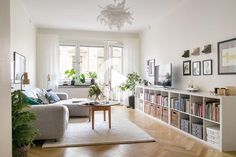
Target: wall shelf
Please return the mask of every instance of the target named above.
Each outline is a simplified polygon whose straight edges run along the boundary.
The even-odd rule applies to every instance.
[[[224,151],[232,151],[236,150],[236,124],[234,120],[236,119],[236,96],[218,96],[210,95],[209,93],[199,92],[194,93],[181,90],[158,88],[156,87],[136,86],[136,100],[135,104],[136,109],[146,114],[155,119],[159,120],[165,124],[170,126],[181,132],[190,136],[195,139],[199,140],[204,143],[219,150]],[[215,134],[210,134],[213,132]]]

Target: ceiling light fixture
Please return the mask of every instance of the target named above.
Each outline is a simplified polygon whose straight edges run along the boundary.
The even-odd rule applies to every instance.
[[[132,19],[133,21],[132,14],[129,10],[129,8],[125,8],[125,5],[126,1],[124,0],[122,2],[118,3],[115,2],[118,0],[114,0],[114,3],[112,4],[107,5],[106,7],[99,7],[102,8],[102,9],[99,16],[97,17],[97,21],[98,21],[102,24],[106,26],[107,24],[111,30],[113,27],[117,27],[118,30],[120,30],[122,26],[123,27],[125,23],[132,24]]]

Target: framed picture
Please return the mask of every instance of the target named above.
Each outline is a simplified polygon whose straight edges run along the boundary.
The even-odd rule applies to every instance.
[[[202,61],[203,67],[203,75],[212,75],[212,68],[213,70],[212,65],[212,60],[204,60]]]
[[[222,75],[225,74],[236,74],[236,38],[235,38],[233,39],[232,39],[224,41],[218,43],[218,74]]]
[[[148,60],[147,63],[147,68],[148,76],[154,76],[155,60],[156,59],[150,59],[152,60]]]
[[[199,61],[195,61],[197,62],[193,62],[192,65],[192,70],[193,76],[200,76],[201,74],[201,62]]]
[[[184,61],[183,64],[183,74],[184,76],[189,75],[191,75],[191,60],[187,60],[189,61]]]
[[[26,60],[25,56],[22,55],[16,52],[14,52],[14,83],[17,84],[21,82],[21,77],[26,70]]]

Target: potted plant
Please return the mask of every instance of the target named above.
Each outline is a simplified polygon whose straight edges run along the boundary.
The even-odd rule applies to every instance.
[[[144,79],[142,82],[144,85],[144,86],[148,86],[151,85],[151,81],[150,83],[149,81]]]
[[[92,79],[91,80],[91,84],[95,84],[95,80],[97,77],[97,76],[96,72],[90,72],[87,74],[88,78]]]
[[[89,91],[89,95],[87,96],[91,98],[95,96],[95,101],[99,100],[99,96],[103,93],[102,92],[98,84],[94,83],[96,84],[91,85]]]
[[[135,104],[135,96],[134,98],[135,90],[135,86],[140,83],[141,83],[141,79],[139,75],[135,72],[134,72],[132,73],[131,73],[127,75],[127,79],[125,83],[120,86],[120,88],[123,92],[124,91],[128,90],[132,92],[132,94],[133,95],[129,96],[129,105],[128,107],[134,108]]]
[[[86,77],[85,79],[85,74],[80,74],[79,76],[79,80],[81,83],[85,83]]]
[[[71,85],[75,85],[76,75],[76,73],[74,69],[73,68],[69,70],[67,70],[65,71],[65,75],[69,78],[71,78]]]
[[[36,115],[33,113],[27,110],[28,105],[26,102],[25,95],[20,91],[16,91],[12,93],[12,137],[13,153],[13,157],[27,157],[29,149],[34,139],[38,132],[38,130],[33,127],[32,124],[36,119]]]

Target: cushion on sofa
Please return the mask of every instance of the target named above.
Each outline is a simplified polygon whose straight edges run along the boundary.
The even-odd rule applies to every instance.
[[[40,99],[41,100],[43,104],[49,104],[49,102],[47,98],[46,97],[47,91],[45,89],[41,89],[37,94],[38,99]]]
[[[46,98],[48,99],[49,103],[55,103],[59,101],[60,101],[60,99],[57,95],[57,94],[52,91],[50,91],[46,93]]]

